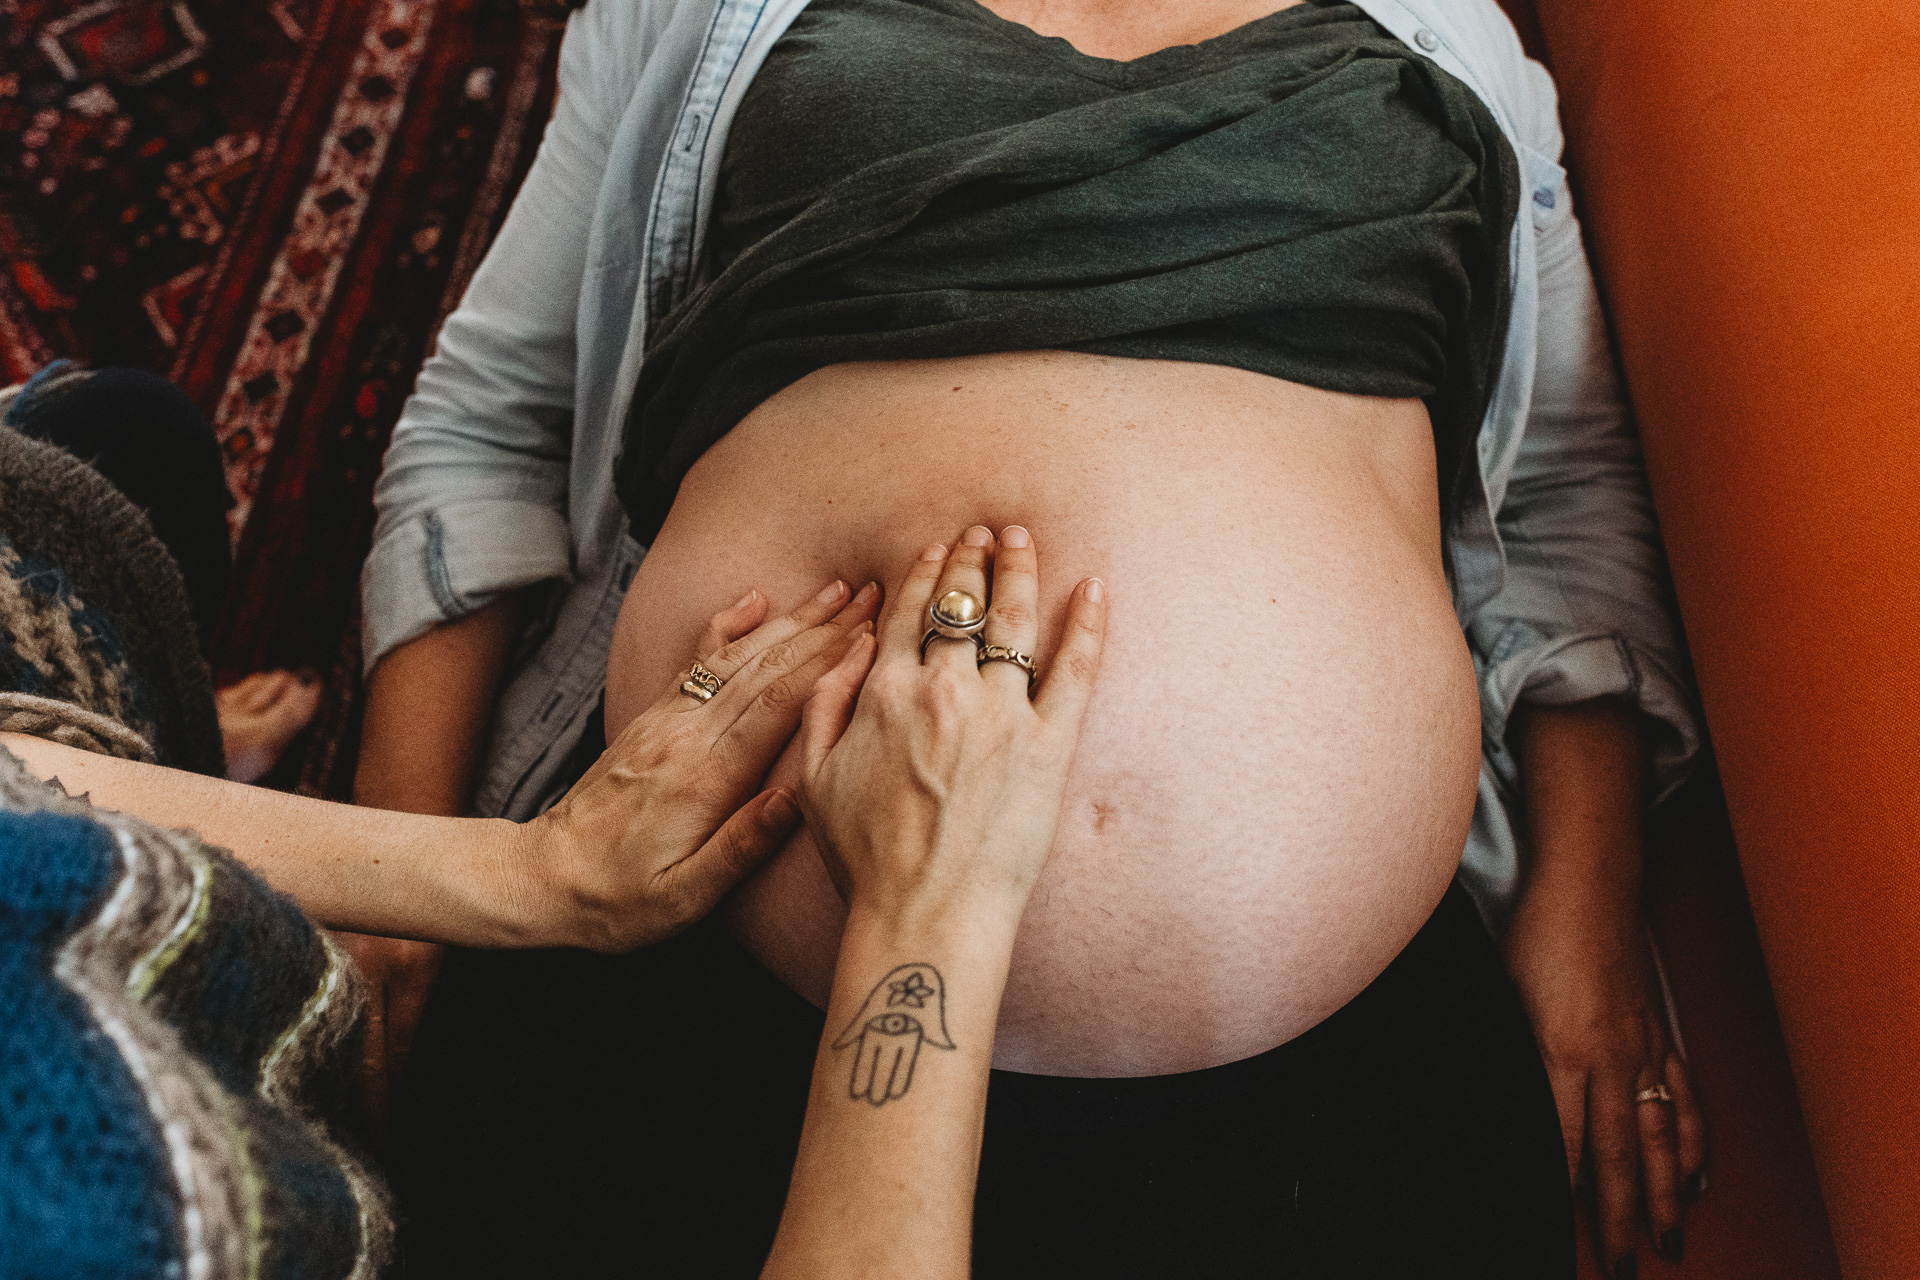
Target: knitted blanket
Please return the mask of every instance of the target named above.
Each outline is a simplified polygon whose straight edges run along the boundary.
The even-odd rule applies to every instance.
[[[33,777],[0,746],[0,1275],[12,1280],[214,1280],[371,1278],[384,1260],[391,1229],[383,1192],[322,1119],[339,1113],[357,1050],[354,1034],[364,1002],[356,973],[319,928],[226,853],[192,836],[94,808]]]
[[[218,775],[224,767],[209,670],[197,647],[192,617],[178,569],[144,514],[92,468],[61,450],[0,425],[0,730],[26,732],[104,753]]]

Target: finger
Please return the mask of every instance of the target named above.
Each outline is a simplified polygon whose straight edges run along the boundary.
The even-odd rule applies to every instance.
[[[892,593],[879,630],[881,661],[918,661],[918,648],[925,630],[927,608],[947,558],[947,548],[941,544],[934,544],[925,549],[907,574],[898,590]]]
[[[662,937],[708,915],[728,891],[781,846],[799,823],[799,811],[792,792],[783,787],[762,793],[733,814],[700,848],[661,873],[660,899],[666,906],[667,926]]]
[[[838,664],[816,682],[801,715],[801,747],[805,777],[816,778],[830,752],[844,734],[853,717],[859,693],[877,651],[877,644],[871,635],[859,636]]]
[[[1679,1165],[1673,1105],[1650,1101],[1636,1104],[1636,1118],[1639,1131],[1641,1176],[1649,1224],[1659,1253],[1671,1261],[1677,1261],[1681,1246],[1680,1228],[1682,1213],[1679,1198]],[[1663,1082],[1663,1077],[1651,1068],[1641,1073],[1639,1088],[1644,1089]]]
[[[1634,1251],[1639,1183],[1639,1132],[1634,1110],[1632,1077],[1596,1072],[1589,1093],[1589,1142],[1594,1164],[1597,1223],[1601,1239],[1602,1254],[1610,1274],[1625,1274],[1620,1270]]]
[[[861,1038],[856,1049],[856,1057],[850,1089],[853,1099],[865,1098],[878,1106],[884,1100],[883,1096],[874,1096],[874,1086],[883,1046],[877,1037],[869,1035]]]
[[[697,655],[714,654],[722,648],[746,635],[765,620],[769,602],[756,590],[749,590],[742,598],[727,608],[713,615],[694,650]]]
[[[1555,1070],[1549,1063],[1549,1077],[1565,1145],[1570,1187],[1578,1183],[1582,1156],[1585,1150],[1588,1076],[1585,1071]]]
[[[742,789],[762,778],[801,727],[806,708],[817,690],[820,680],[839,668],[851,651],[869,639],[870,624],[863,624],[855,634],[822,650],[801,667],[766,685],[713,744],[711,760],[723,773],[736,777]],[[849,695],[849,715],[867,668],[863,665]]]
[[[982,636],[987,642],[1032,655],[1037,644],[1039,590],[1037,556],[1028,530],[1015,524],[1004,529],[994,555],[991,582],[991,602]],[[1027,672],[1013,662],[990,662],[981,669],[986,678],[1027,693],[1030,683]]]
[[[833,618],[847,600],[849,591],[845,582],[836,579],[791,612],[758,625],[745,635],[711,651],[701,661],[724,682],[729,680],[752,660],[772,647],[783,644]]]
[[[1704,1115],[1699,1105],[1685,1060],[1676,1052],[1670,1051],[1666,1061],[1665,1078],[1674,1097],[1673,1108],[1677,1141],[1682,1203],[1689,1203],[1698,1198],[1707,1160],[1707,1130]]]
[[[864,629],[879,604],[880,588],[870,582],[832,619],[758,652],[727,680],[718,694],[706,704],[714,709],[706,714],[716,736],[731,733],[739,720],[756,709],[776,709],[784,743],[797,726],[799,713],[816,679],[837,663],[855,634]]]
[[[1045,720],[1060,725],[1078,725],[1088,705],[1099,667],[1108,617],[1105,587],[1099,578],[1089,578],[1078,586],[1070,598],[1060,649],[1048,663],[1034,703]]]
[[[953,592],[961,592],[972,597],[984,608],[989,600],[988,575],[994,541],[993,534],[986,527],[975,525],[964,532],[958,545],[947,559],[932,598],[937,603]],[[976,666],[977,648],[971,641],[951,641],[941,638],[933,641],[926,649],[923,664],[933,667],[945,666],[965,668]]]

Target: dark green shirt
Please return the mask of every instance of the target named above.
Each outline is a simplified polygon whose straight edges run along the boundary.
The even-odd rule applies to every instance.
[[[654,327],[617,477],[638,538],[653,537],[689,467],[744,414],[792,382],[827,364],[1049,348],[1228,365],[1335,391],[1428,400],[1446,500],[1463,480],[1505,342],[1509,234],[1517,203],[1517,164],[1489,112],[1470,90],[1346,3],[1303,3],[1204,42],[1121,62],[1089,56],[966,0],[815,0],[779,40],[744,98],[728,139],[708,246],[713,276]]]

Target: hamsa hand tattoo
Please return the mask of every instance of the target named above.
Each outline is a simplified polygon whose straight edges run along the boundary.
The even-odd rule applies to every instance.
[[[921,1047],[927,1043],[943,1049],[954,1049],[944,1023],[944,983],[938,971],[931,965],[921,963],[898,966],[877,984],[858,1013],[832,1047],[837,1050],[857,1045],[850,1081],[850,1096],[856,1100],[864,1099],[876,1107],[907,1093]]]

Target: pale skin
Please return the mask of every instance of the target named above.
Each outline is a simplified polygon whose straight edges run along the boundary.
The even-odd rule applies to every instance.
[[[846,584],[835,582],[788,615],[766,621],[767,601],[754,592],[715,618],[701,646],[707,665],[729,683],[706,707],[670,690],[635,721],[558,805],[530,823],[413,814],[336,804],[90,753],[19,734],[0,734],[0,741],[37,773],[102,806],[197,832],[236,854],[321,923],[337,929],[477,947],[575,947],[621,952],[666,937],[708,913],[723,894],[789,834],[800,817],[792,791],[761,788],[767,769],[797,730],[802,707],[817,680],[869,632],[880,595],[876,586],[850,598]]]
[[[1681,1061],[1671,1052],[1653,991],[1638,897],[1648,750],[1633,712],[1607,704],[1522,708],[1512,731],[1528,777],[1529,864],[1504,953],[1533,1018],[1559,1104],[1572,1174],[1589,1165],[1599,1214],[1602,1260],[1617,1275],[1630,1265],[1642,1218],[1661,1253],[1677,1254],[1685,1188],[1695,1186],[1705,1158],[1704,1126]],[[985,0],[993,12],[1097,56],[1129,60],[1172,45],[1202,41],[1290,5],[1266,0],[1217,0],[1174,6],[1143,0]],[[1677,1100],[1672,1107],[1631,1101],[1643,1081],[1663,1081]],[[432,758],[415,756],[412,766],[431,770]]]
[[[996,1020],[1019,922],[1052,845],[1073,751],[1097,672],[1106,619],[1104,587],[1094,578],[1075,587],[1061,641],[1031,699],[1026,672],[1007,662],[976,663],[971,643],[936,640],[922,662],[919,651],[928,601],[958,587],[991,604],[984,640],[1030,653],[1037,647],[1038,585],[1036,552],[1026,529],[1012,525],[996,541],[984,527],[968,531],[950,557],[943,546],[929,547],[894,596],[876,635],[821,681],[803,720],[801,806],[849,908],[792,1184],[765,1275],[771,1277],[965,1277],[969,1272],[972,1213]],[[878,1038],[905,1026],[905,1062],[884,1060],[876,1080],[860,1023]]]
[[[919,956],[898,1006],[921,1010],[940,983],[942,1060],[869,1106],[848,1094],[844,1043],[824,1037],[799,1155],[768,1276],[965,1276],[996,1014],[1020,917],[1052,845],[1073,748],[1097,675],[1107,610],[1097,578],[1076,587],[1059,649],[1033,697],[1025,670],[1003,662],[976,664],[971,643],[944,641],[923,659],[918,642],[929,599],[953,587],[987,599],[991,534],[978,528],[954,551],[931,546],[901,584],[876,636],[877,585],[853,595],[837,581],[790,615],[761,625],[767,602],[753,594],[715,619],[701,649],[722,690],[704,703],[671,689],[635,721],[559,805],[529,824],[358,809],[103,756],[16,734],[0,740],[38,773],[92,794],[96,803],[195,831],[228,847],[322,922],[471,946],[576,946],[619,952],[666,937],[700,916],[788,833],[803,807],[852,909],[830,1015],[857,1010],[874,973],[900,973],[899,956]],[[1004,531],[986,640],[1030,653],[1037,645],[1037,556],[1024,528]],[[761,775],[800,729],[803,792],[757,791]]]

